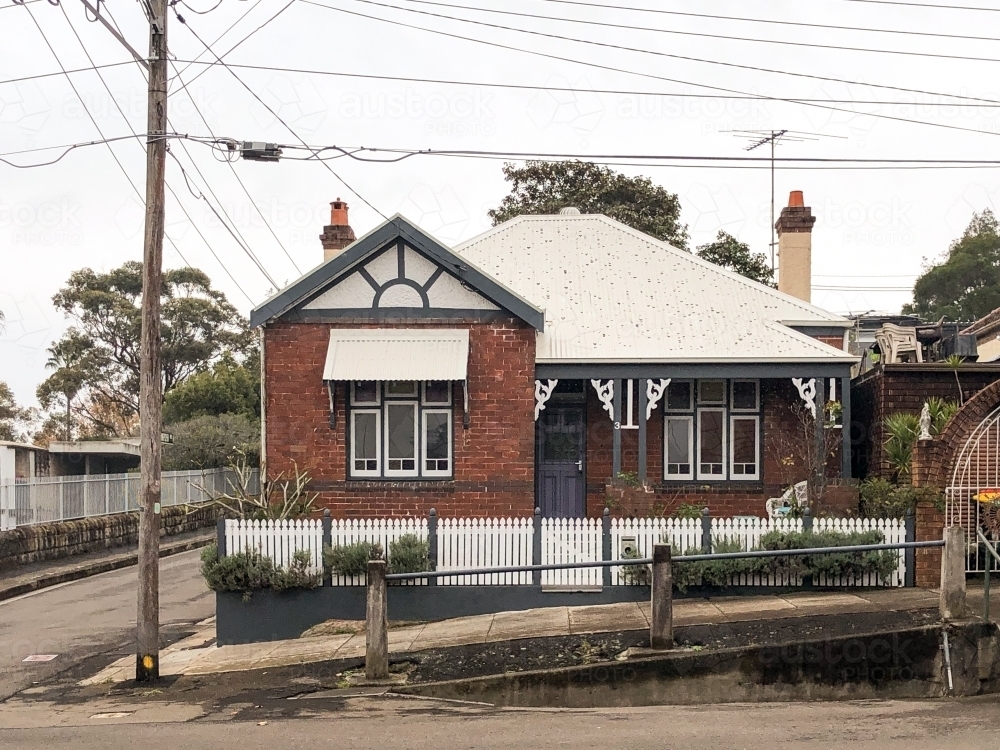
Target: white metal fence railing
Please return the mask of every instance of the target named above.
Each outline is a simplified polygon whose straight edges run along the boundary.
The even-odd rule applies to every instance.
[[[687,554],[695,554],[705,548],[703,519],[651,518],[611,519],[606,532],[602,519],[465,518],[400,518],[392,519],[329,519],[329,544],[340,547],[360,541],[378,542],[389,555],[392,541],[409,533],[429,542],[437,571],[530,565],[595,562],[605,559],[650,558],[654,544],[666,539],[672,546],[674,558]],[[324,542],[324,519],[291,522],[227,520],[224,524],[224,549],[230,554],[254,548],[273,558],[278,565],[287,566],[296,549],[310,549],[315,566],[321,565]],[[611,568],[610,581],[604,580],[602,567],[543,571],[535,579],[530,571],[483,574],[439,578],[436,585],[525,585],[537,581],[545,586],[589,587],[632,583],[622,568]],[[713,550],[726,541],[746,552],[758,546],[762,536],[773,531],[790,532],[803,531],[802,519],[709,518]],[[812,520],[812,531],[860,532],[878,530],[888,545],[908,541],[906,523],[901,519],[866,519],[824,518]],[[815,587],[902,586],[907,582],[906,550],[898,550],[898,564],[888,580],[879,580],[874,573],[848,579],[823,576],[813,580]],[[800,586],[803,581],[791,575],[746,574],[733,581],[733,585],[769,587]],[[365,577],[332,576],[333,586],[365,585]]]
[[[101,475],[42,477],[0,484],[0,531],[18,526],[78,519],[138,510],[140,479],[139,474],[107,474]],[[161,506],[166,507],[203,502],[210,499],[213,494],[231,490],[235,476],[227,468],[163,472],[161,476]],[[255,474],[254,486],[258,481]]]

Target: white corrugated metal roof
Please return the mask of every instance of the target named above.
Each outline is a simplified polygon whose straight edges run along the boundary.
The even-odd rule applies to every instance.
[[[331,334],[324,371],[324,380],[462,380],[466,378],[469,347],[469,333],[467,329],[333,329]]]
[[[782,325],[779,321],[793,320],[800,324],[842,326],[847,320],[719,267],[601,215],[544,215],[517,217],[455,248],[456,252],[545,312],[545,331],[537,336],[536,362],[710,362],[853,361],[857,358]]]

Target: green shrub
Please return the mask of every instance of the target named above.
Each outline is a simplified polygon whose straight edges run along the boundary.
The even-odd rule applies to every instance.
[[[307,550],[301,550],[295,553],[291,564],[287,570],[275,566],[272,559],[255,550],[219,557],[215,544],[205,547],[201,554],[201,571],[209,588],[217,592],[242,592],[247,599],[251,592],[266,589],[282,590],[315,588],[321,584],[321,575],[310,572],[311,556]]]
[[[348,577],[366,575],[368,560],[382,559],[383,555],[382,547],[377,543],[365,541],[359,541],[350,544],[324,548],[324,566],[338,575]]]
[[[429,547],[429,541],[421,540],[416,534],[406,534],[389,543],[388,567],[390,573],[416,573],[430,570]]]
[[[683,563],[683,555],[673,559],[672,572],[675,587],[682,592],[693,586],[707,586],[724,587],[730,585],[733,577],[738,575],[752,572],[759,561],[752,559],[738,559]],[[735,540],[724,539],[713,544],[713,553],[728,553],[745,551],[741,543]],[[705,554],[708,550],[700,548],[689,548],[687,555]]]
[[[290,566],[286,569],[279,568],[275,570],[272,582],[272,588],[278,591],[296,589],[314,589],[320,585],[322,578],[321,574],[309,570],[312,564],[312,554],[307,550],[299,550],[294,553]]]
[[[735,577],[756,575],[783,576],[787,578],[828,575],[835,577],[853,578],[876,573],[881,581],[886,581],[898,565],[898,552],[893,550],[881,551],[735,559],[694,562],[683,562],[686,555],[673,558],[672,571],[674,584],[680,592],[696,586],[726,587],[732,585]],[[845,533],[833,531],[815,532],[770,532],[762,536],[756,550],[786,550],[853,545],[881,544],[885,541],[881,531],[869,531]],[[743,551],[741,544],[737,540],[724,539],[713,544],[713,553],[729,553]],[[688,555],[704,554],[705,550],[693,549],[688,551]]]

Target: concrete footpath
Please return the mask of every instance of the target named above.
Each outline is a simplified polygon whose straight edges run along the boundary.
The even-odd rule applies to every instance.
[[[581,607],[559,607],[500,613],[418,624],[399,623],[389,631],[389,651],[398,653],[519,639],[648,629],[650,606],[647,602]],[[160,675],[205,675],[298,665],[365,656],[364,622],[328,622],[293,640],[215,647],[214,617],[199,624],[196,633],[161,652]],[[901,588],[858,592],[800,593],[777,596],[725,597],[709,599],[682,599],[674,601],[674,623],[678,626],[769,620],[823,615],[937,609],[939,597],[937,591]],[[127,656],[79,683],[83,685],[123,682],[134,678],[134,656]],[[974,592],[970,591],[970,606],[976,606]]]
[[[117,547],[62,559],[30,564],[0,574],[0,601],[11,599],[37,590],[131,566],[137,565],[137,546],[127,548]],[[203,547],[215,541],[216,534],[214,529],[193,532],[162,538],[160,542],[160,558]]]

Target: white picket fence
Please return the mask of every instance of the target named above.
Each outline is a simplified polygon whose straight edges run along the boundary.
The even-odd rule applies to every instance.
[[[533,518],[448,518],[437,521],[437,567],[439,571],[532,564]],[[296,549],[309,549],[317,571],[322,563],[323,521],[225,521],[226,551],[234,553],[253,548],[271,557],[281,566],[288,566]],[[703,546],[701,519],[654,518],[620,519],[611,519],[611,557],[621,559],[625,546],[633,546],[639,558],[651,556],[654,543],[669,541],[674,557],[697,553]],[[602,519],[541,519],[541,564],[594,562],[602,560],[603,530]],[[400,518],[392,519],[332,519],[331,539],[335,547],[362,541],[377,543],[389,555],[391,542],[408,533],[428,539],[428,521],[424,518]],[[725,541],[738,543],[744,551],[757,547],[762,536],[772,531],[790,532],[803,530],[801,519],[769,519],[740,517],[711,519],[713,546]],[[821,519],[813,521],[813,531],[833,530],[845,533],[879,530],[887,543],[904,542],[906,533],[904,521],[892,519]],[[541,581],[544,586],[599,587],[603,581],[602,567],[543,571]],[[440,578],[438,585],[523,585],[532,583],[530,571]],[[850,580],[823,576],[812,583],[817,586],[848,587],[852,586],[905,585],[905,552],[898,550],[898,566],[889,581],[877,581],[872,573]],[[788,575],[744,575],[733,584],[770,587],[801,585],[799,578]],[[342,586],[364,585],[364,577],[335,576],[332,584]],[[627,585],[629,581],[621,568],[612,568],[611,585]]]
[[[0,531],[19,526],[95,517],[138,510],[140,479],[138,473],[70,476],[39,477],[0,484]],[[161,506],[168,507],[176,505],[195,504],[209,500],[213,494],[225,491],[231,487],[235,476],[230,470],[223,468],[201,470],[169,471],[161,473]],[[254,473],[253,484],[259,481]]]

